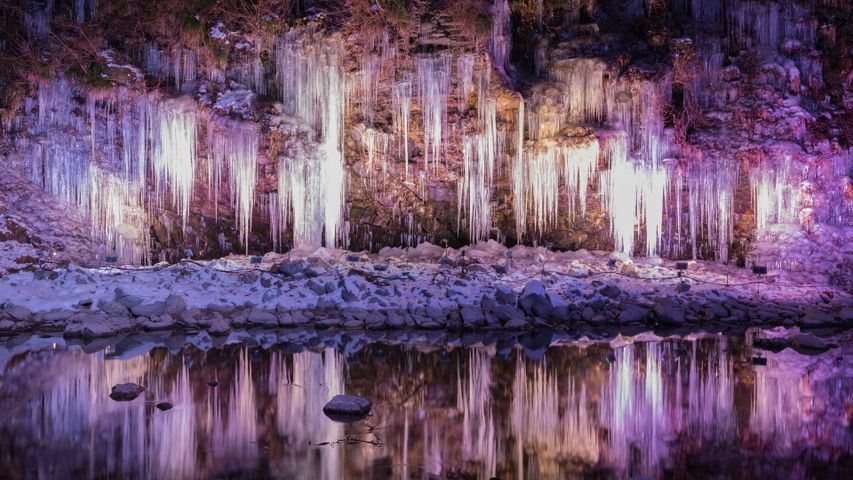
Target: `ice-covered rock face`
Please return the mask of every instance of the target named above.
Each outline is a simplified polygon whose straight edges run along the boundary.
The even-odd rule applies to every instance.
[[[853,225],[849,115],[843,104],[850,91],[849,65],[835,53],[850,48],[828,9],[847,9],[819,1],[813,7],[793,0],[632,2],[604,0],[515,2],[466,0],[449,7],[442,2],[410,2],[404,16],[346,1],[321,13],[317,8],[241,19],[226,12],[187,12],[204,28],[180,38],[158,35],[163,25],[140,25],[126,48],[93,51],[87,78],[61,62],[48,77],[22,77],[21,105],[3,116],[4,165],[79,213],[89,229],[93,258],[131,263],[321,246],[372,250],[448,242],[455,247],[480,240],[620,251],[624,254],[764,262],[760,254],[775,255],[759,243],[781,225],[795,225],[807,236]],[[27,1],[23,17],[10,16],[6,31],[22,31],[35,48],[59,56],[63,48],[49,39],[50,20],[66,17],[100,26],[106,36],[116,35],[111,0],[81,9]],[[19,47],[0,36],[0,48],[13,53]],[[15,258],[32,257],[20,249]]]

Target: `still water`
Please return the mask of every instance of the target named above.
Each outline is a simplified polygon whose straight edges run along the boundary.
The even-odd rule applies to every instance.
[[[259,342],[248,335],[215,345],[186,338],[128,338],[98,345],[70,345],[59,338],[31,338],[0,341],[0,478],[359,478],[627,478],[638,474],[658,478],[853,478],[853,363],[844,347],[813,357],[789,350],[762,353],[768,364],[753,365],[749,338],[714,335],[617,337],[596,342],[549,338],[537,350],[510,340],[460,343],[411,339],[394,343],[344,334],[320,339],[307,332],[299,342]],[[349,425],[332,421],[321,412],[326,400],[342,392],[366,396],[374,402],[372,417]],[[118,403],[107,396],[114,383],[137,382],[148,390],[135,401]],[[173,402],[172,410],[158,411],[156,402]]]

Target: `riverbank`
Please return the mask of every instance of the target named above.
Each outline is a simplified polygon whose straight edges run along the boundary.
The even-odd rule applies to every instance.
[[[681,327],[697,325],[710,330],[723,331],[750,326],[778,326],[808,328],[845,328],[853,323],[853,298],[822,275],[807,272],[773,271],[757,277],[751,270],[709,262],[688,262],[686,271],[658,258],[634,259],[604,252],[553,252],[542,248],[520,247],[509,249],[491,241],[459,250],[441,248],[426,243],[411,249],[386,249],[375,255],[324,249],[301,250],[261,257],[233,256],[206,262],[187,261],[144,268],[114,266],[39,268],[0,277],[0,333],[60,332],[67,337],[95,338],[131,332],[166,330],[204,330],[215,336],[227,335],[232,329],[256,326],[270,328],[306,327],[364,330],[446,330],[451,331],[526,330],[542,326],[556,330],[606,326]]]

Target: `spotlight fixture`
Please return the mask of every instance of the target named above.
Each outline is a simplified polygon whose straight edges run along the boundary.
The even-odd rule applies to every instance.
[[[108,263],[113,264],[117,263],[118,259],[118,257],[114,255],[110,255],[112,256],[106,256],[105,258],[105,262]]]
[[[757,357],[752,357],[751,360],[752,365],[761,366],[766,366],[767,364],[767,359],[766,357],[756,356]]]
[[[675,269],[680,271],[684,271],[688,269],[688,262],[676,262],[675,265]]]
[[[752,273],[756,275],[766,275],[768,272],[768,268],[765,266],[761,266],[753,265],[752,268]]]
[[[262,257],[260,256],[251,256],[250,259],[250,263],[256,265],[261,264],[262,262]]]

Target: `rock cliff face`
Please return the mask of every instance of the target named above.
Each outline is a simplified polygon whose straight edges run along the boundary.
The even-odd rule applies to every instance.
[[[67,225],[88,227],[92,245],[81,255],[77,237],[66,258],[84,262],[114,256],[125,262],[143,263],[192,255],[206,257],[323,245],[376,251],[384,246],[412,246],[424,241],[460,245],[488,239],[569,249],[617,250],[632,255],[714,259],[821,270],[849,263],[853,212],[853,125],[851,4],[834,0],[667,0],[369,0],[139,1],[29,0],[1,5],[0,68],[0,166],[6,178],[4,189],[41,189],[76,213]],[[54,245],[31,247],[56,252]]]

